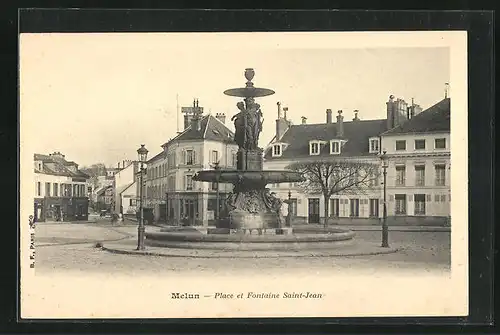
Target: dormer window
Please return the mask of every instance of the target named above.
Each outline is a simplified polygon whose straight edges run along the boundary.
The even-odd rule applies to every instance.
[[[310,151],[310,155],[319,155],[320,151],[320,143],[317,141],[313,142],[310,142],[310,147],[309,145]]]
[[[330,154],[340,154],[341,148],[341,142],[336,140],[332,140],[334,141],[330,141]]]
[[[280,144],[274,144],[272,150],[272,156],[275,157],[280,157],[282,153],[282,145]]]
[[[369,143],[369,153],[379,153],[379,138],[370,138]]]

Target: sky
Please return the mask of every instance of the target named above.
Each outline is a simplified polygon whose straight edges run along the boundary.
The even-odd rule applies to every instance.
[[[20,113],[24,116],[21,131],[31,129],[36,133],[30,146],[37,153],[49,153],[59,151],[82,166],[100,162],[112,167],[124,159],[136,159],[136,150],[144,143],[149,150],[151,157],[161,151],[161,145],[176,135],[177,129],[182,130],[182,116],[178,117],[177,106],[191,106],[195,97],[206,112],[226,114],[226,124],[232,128],[230,119],[237,111],[238,98],[225,96],[223,90],[245,86],[244,68],[255,68],[254,86],[273,89],[276,94],[258,99],[264,115],[264,126],[259,145],[264,148],[274,135],[278,101],[288,108],[288,115],[295,124],[299,124],[301,116],[307,116],[307,123],[325,123],[325,109],[343,110],[344,120],[352,119],[354,110],[358,110],[360,119],[374,119],[385,118],[385,104],[391,94],[410,102],[412,98],[425,109],[444,98],[445,83],[450,82],[450,59],[449,48],[440,46],[422,47],[408,47],[409,36],[394,38],[390,45],[377,46],[369,42],[358,43],[356,37],[328,40],[309,37],[300,38],[274,34],[150,34],[30,34],[20,36]]]

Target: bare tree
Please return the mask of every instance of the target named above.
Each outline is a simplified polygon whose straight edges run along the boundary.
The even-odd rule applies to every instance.
[[[324,198],[324,227],[327,227],[329,212],[329,200],[333,194],[348,193],[358,194],[372,188],[377,184],[379,177],[379,167],[377,164],[359,161],[332,159],[326,160],[316,160],[304,162],[297,162],[288,166],[289,169],[296,171],[301,172],[306,180],[298,185],[306,192],[314,194],[322,194]]]

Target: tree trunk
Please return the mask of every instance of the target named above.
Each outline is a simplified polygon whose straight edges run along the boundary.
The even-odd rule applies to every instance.
[[[325,194],[324,199],[324,230],[326,230],[328,222],[329,215],[329,196],[328,198]]]

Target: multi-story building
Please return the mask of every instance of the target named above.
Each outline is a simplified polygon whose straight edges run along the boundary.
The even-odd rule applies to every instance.
[[[293,163],[317,158],[337,160],[341,159],[368,162],[381,166],[380,153],[386,149],[388,162],[387,179],[387,202],[389,221],[401,223],[409,223],[417,219],[428,218],[434,223],[445,222],[450,213],[449,200],[449,161],[450,105],[448,97],[424,111],[420,106],[413,103],[409,105],[403,100],[390,96],[387,106],[387,115],[385,119],[373,120],[360,120],[358,111],[354,111],[354,118],[347,122],[343,120],[342,110],[338,112],[336,123],[332,122],[332,111],[328,109],[326,113],[326,122],[322,124],[307,124],[305,116],[300,125],[294,125],[282,115],[278,104],[278,118],[276,122],[276,135],[266,149],[264,155],[264,169],[285,169]],[[381,178],[372,182],[371,186],[360,194],[342,193],[334,195],[329,200],[329,216],[337,218],[349,218],[351,223],[361,219],[377,219],[382,216],[383,202],[383,183]],[[310,223],[319,223],[323,216],[324,202],[322,194],[305,193],[296,183],[270,185],[271,190],[283,199],[287,198],[289,190],[292,195],[292,211],[297,218]]]
[[[294,162],[307,162],[313,159],[330,160],[336,160],[340,159],[379,163],[379,134],[386,130],[386,120],[360,120],[358,111],[354,111],[354,117],[352,121],[344,121],[343,112],[339,110],[334,123],[331,109],[326,110],[326,122],[321,124],[307,124],[306,118],[302,117],[302,123],[294,126],[286,117],[286,113],[282,118],[280,105],[278,103],[278,118],[276,122],[276,135],[265,150],[264,155],[264,169],[286,169]],[[373,183],[363,194],[352,194],[345,192],[333,195],[329,200],[329,217],[368,218],[378,218],[381,212],[380,201],[380,183],[375,179]],[[309,223],[318,223],[323,220],[325,207],[323,195],[304,192],[297,183],[267,185],[281,199],[286,199],[290,191],[292,195],[290,209],[297,221],[301,221]]]
[[[136,203],[137,201],[136,196],[137,190],[136,175],[139,170],[139,162],[135,161],[126,161],[125,166],[120,167],[120,170],[114,173],[114,179],[113,183],[114,197],[112,207],[115,214],[136,214]]]
[[[217,183],[196,182],[191,179],[197,171],[216,167],[227,169],[236,168],[236,155],[238,148],[233,139],[234,135],[225,125],[225,114],[219,114],[202,116],[201,107],[195,111],[185,123],[186,129],[162,146],[162,151],[147,162],[145,207],[152,208],[155,220],[160,221],[180,222],[184,224],[195,225],[208,225],[212,222],[217,211],[217,192],[219,195],[219,206],[222,207],[228,193],[232,191],[232,184],[220,184],[217,191]]]
[[[408,121],[381,134],[381,148],[386,151],[388,159],[387,180],[388,213],[395,216],[402,217],[407,221],[417,218],[431,218],[434,222],[438,217],[445,221],[450,214],[450,99],[446,98]]]
[[[59,152],[55,152],[48,155],[38,154],[34,154],[35,189],[34,208],[34,215],[35,221],[88,220],[88,197],[86,185],[89,176],[78,169],[78,165],[74,162],[66,160],[64,155]]]

